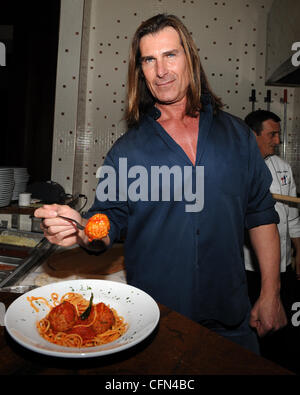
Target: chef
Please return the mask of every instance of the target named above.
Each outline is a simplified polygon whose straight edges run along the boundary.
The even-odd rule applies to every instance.
[[[272,183],[270,189],[271,193],[289,196],[297,196],[296,186],[291,167],[287,162],[275,154],[276,147],[280,144],[280,118],[275,114],[269,111],[263,110],[258,110],[249,114],[244,120],[254,132],[261,154],[265,161],[272,175]],[[300,220],[298,208],[290,204],[277,201],[275,207],[281,221],[277,224],[281,243],[281,260],[280,267],[282,283],[286,282],[285,278],[289,277],[293,278],[293,272],[291,263],[292,259],[292,243],[295,250],[295,266],[298,279],[300,276]],[[257,263],[255,255],[249,246],[245,246],[244,250],[245,256],[245,265],[251,289],[255,286],[253,283],[259,284],[260,279],[260,275],[257,269]],[[256,290],[256,295],[251,295],[252,300],[258,296]],[[260,286],[256,284],[256,289]],[[284,288],[282,285],[282,290],[284,293]]]
[[[281,133],[280,118],[272,112],[264,110],[257,110],[247,115],[245,121],[254,133],[261,154],[272,175],[272,183],[270,189],[271,193],[289,196],[297,196],[296,187],[291,167],[287,162],[275,154],[276,147],[280,144],[280,131]],[[281,296],[285,310],[290,322],[293,313],[292,306],[296,299],[296,288],[295,273],[292,267],[292,244],[295,251],[295,266],[297,279],[300,280],[300,220],[298,208],[289,203],[278,201],[274,207],[279,215],[280,221],[277,225],[280,237],[281,255],[280,260]],[[282,330],[270,336],[260,339],[260,348],[262,355],[270,359],[277,360],[285,355],[288,351],[289,345],[293,340],[294,328],[290,324]],[[245,263],[249,295],[252,305],[254,305],[260,294],[261,279],[256,256],[250,242],[248,238],[244,247]]]

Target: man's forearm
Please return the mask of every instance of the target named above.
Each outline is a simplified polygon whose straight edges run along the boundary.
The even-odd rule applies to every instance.
[[[263,336],[273,330],[277,330],[286,325],[287,321],[286,315],[280,297],[280,244],[278,230],[275,224],[264,225],[250,229],[250,238],[258,259],[261,273],[261,292],[259,297],[252,309],[249,323],[251,327],[256,328],[258,335]]]
[[[252,228],[249,232],[250,237],[253,248],[254,249],[259,263],[261,275],[261,295],[275,295],[280,293],[280,242],[278,230],[276,224],[268,224]]]

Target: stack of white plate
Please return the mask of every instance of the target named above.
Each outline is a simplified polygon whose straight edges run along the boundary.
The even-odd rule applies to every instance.
[[[0,168],[0,207],[4,207],[9,205],[12,199],[12,197],[14,186],[14,172],[13,168],[1,167]]]
[[[18,200],[19,194],[25,192],[26,192],[28,180],[29,180],[29,175],[27,171],[27,168],[17,167],[13,167],[14,175],[14,179],[15,183],[13,191],[12,200]]]

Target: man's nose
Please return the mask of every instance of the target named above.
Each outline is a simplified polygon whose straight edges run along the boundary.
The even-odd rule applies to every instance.
[[[274,141],[276,145],[279,145],[281,143],[280,138],[280,134],[279,133],[274,136]]]
[[[167,74],[167,68],[164,59],[158,59],[156,63],[156,72],[157,76],[161,78],[162,77],[166,74]]]

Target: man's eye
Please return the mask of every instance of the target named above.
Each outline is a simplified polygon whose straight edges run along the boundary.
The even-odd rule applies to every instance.
[[[147,58],[144,58],[142,61],[142,63],[147,64],[151,63],[154,59],[155,58],[149,58],[151,57]]]
[[[175,57],[175,54],[174,53],[170,53],[166,56],[169,58]]]

